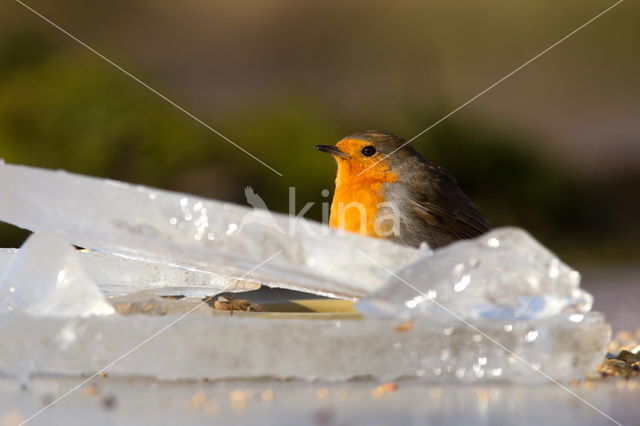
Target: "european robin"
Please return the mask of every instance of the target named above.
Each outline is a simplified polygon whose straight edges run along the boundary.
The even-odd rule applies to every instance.
[[[488,221],[477,211],[472,202],[462,190],[451,173],[444,168],[426,159],[404,140],[389,133],[380,131],[365,131],[343,138],[334,146],[317,144],[316,149],[331,154],[337,161],[337,174],[335,191],[331,206],[329,226],[374,237],[387,238],[405,245],[418,246],[424,241],[433,248],[441,247],[457,240],[477,237],[490,229]]]

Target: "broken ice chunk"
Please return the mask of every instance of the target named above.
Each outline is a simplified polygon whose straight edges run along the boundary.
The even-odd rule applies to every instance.
[[[160,296],[182,295],[192,297],[211,296],[221,292],[238,292],[255,290],[260,288],[260,284],[247,281],[236,280],[226,276],[207,271],[194,270],[165,264],[145,261],[119,256],[85,250],[77,251],[77,256],[83,269],[98,286],[103,293],[108,296],[120,296],[144,290],[150,290]],[[0,248],[0,278],[4,273],[21,250]]]
[[[158,295],[181,295],[193,297],[211,296],[221,292],[240,292],[260,289],[260,283],[235,279],[225,275],[207,271],[170,265],[159,262],[154,262],[84,250],[79,253],[80,261],[83,267],[98,285],[103,292],[108,295],[123,295],[144,290],[151,290]]]
[[[37,374],[73,374],[97,372],[109,364],[108,375],[124,377],[153,377],[170,380],[192,379],[261,378],[265,377],[334,380],[345,380],[360,377],[372,377],[382,380],[416,377],[432,382],[512,382],[527,383],[545,381],[538,369],[554,379],[567,380],[583,377],[601,362],[610,338],[610,328],[599,314],[590,313],[580,322],[574,322],[561,315],[548,318],[514,323],[492,320],[474,320],[475,329],[443,315],[432,315],[414,320],[409,331],[398,331],[399,319],[364,317],[360,319],[330,320],[277,317],[258,313],[250,316],[200,315],[195,314],[182,317],[177,314],[159,315],[115,315],[77,320],[59,319],[42,320],[37,318],[15,315],[0,323],[0,333],[9,344],[4,347],[0,359],[0,373],[12,374],[26,358],[32,360]],[[122,358],[135,347],[135,351]]]
[[[194,271],[211,272],[237,280],[355,300],[379,288],[389,276],[388,272],[367,260],[360,252],[373,256],[384,253],[383,265],[388,268],[402,267],[425,254],[420,250],[353,234],[343,235],[321,224],[268,212],[274,221],[255,220],[255,209],[192,196],[68,173],[0,163],[0,219],[35,232],[43,230],[57,233],[71,243],[86,248]]]
[[[437,251],[431,256],[418,261],[397,272],[380,291],[360,303],[360,310],[382,313],[398,313],[402,311],[410,315],[439,311],[446,315],[447,310],[465,319],[488,318],[510,320],[526,320],[549,317],[561,313],[587,313],[592,307],[592,296],[579,288],[580,274],[562,262],[552,253],[523,230],[515,228],[499,228],[473,240],[460,241]]]
[[[19,251],[18,249],[8,248],[0,248],[0,278],[3,276],[8,267],[14,259]]]
[[[97,286],[81,267],[76,250],[55,234],[43,232],[31,235],[8,266],[0,282],[0,313],[22,311],[36,316],[59,317],[68,317],[112,314],[115,310],[105,299]]]

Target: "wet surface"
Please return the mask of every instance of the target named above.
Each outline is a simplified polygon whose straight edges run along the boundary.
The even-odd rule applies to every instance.
[[[32,425],[87,425],[134,424],[138,425],[203,424],[219,423],[236,425],[255,424],[300,425],[399,424],[514,425],[543,424],[554,425],[579,425],[638,424],[640,412],[636,402],[640,396],[640,381],[583,382],[567,385],[573,395],[556,385],[522,386],[492,385],[488,386],[430,385],[414,381],[401,381],[383,384],[368,380],[343,383],[311,383],[292,381],[160,382],[149,380],[119,380],[106,377],[96,379],[65,397],[30,420]],[[80,383],[80,379],[49,379],[37,379],[23,389],[14,381],[0,380],[0,425],[13,425],[24,421]]]

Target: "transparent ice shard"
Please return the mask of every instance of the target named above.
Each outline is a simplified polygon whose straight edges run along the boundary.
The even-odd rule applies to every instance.
[[[189,379],[262,378],[266,377],[335,380],[369,377],[385,380],[416,376],[431,382],[542,382],[547,380],[537,369],[560,381],[583,377],[601,361],[610,337],[610,329],[600,314],[590,313],[577,323],[561,315],[543,319],[510,323],[494,320],[479,320],[474,323],[476,328],[487,336],[448,316],[433,315],[416,319],[407,331],[398,331],[399,319],[368,317],[350,320],[320,320],[267,318],[258,314],[250,316],[208,315],[201,312],[181,318],[177,315],[114,315],[102,318],[43,321],[28,315],[13,315],[2,322],[3,349],[0,361],[0,371],[10,374],[26,359],[32,359],[36,373],[73,375],[99,371],[137,346],[136,350],[112,365],[106,372],[111,376],[132,377],[153,377],[170,380]]]
[[[93,278],[104,293],[110,296],[119,296],[145,290],[153,290],[154,294],[161,295],[183,295],[189,297],[211,296],[223,292],[240,292],[260,289],[260,283],[235,279],[226,275],[208,271],[191,268],[184,268],[160,262],[153,262],[103,253],[87,251],[78,252],[80,262],[89,275]]]
[[[274,213],[271,221],[255,219],[256,214],[265,215],[263,211],[192,196],[68,173],[0,163],[0,220],[34,231],[46,230],[57,233],[71,243],[86,248],[149,262],[175,266],[188,270],[214,273],[242,283],[251,282],[355,300],[380,287],[388,277],[388,273],[362,256],[361,251],[372,256],[381,252],[386,253],[381,263],[389,268],[397,268],[423,256],[425,252],[384,241],[352,235],[342,235],[321,224]],[[272,260],[254,270],[259,265],[273,256]]]
[[[255,290],[259,288],[260,284],[253,282],[236,280],[227,276],[211,272],[177,267],[163,263],[152,262],[92,251],[82,250],[75,253],[83,269],[107,296],[120,296],[140,291],[151,290],[158,295],[181,295],[192,297],[212,296],[221,292],[238,292]],[[21,250],[13,249],[0,249],[0,277],[4,274],[12,262],[19,254]]]
[[[43,232],[31,235],[22,247],[8,264],[0,281],[0,313],[9,314],[20,311],[39,317],[83,317],[91,315],[105,315],[112,314],[114,310],[95,283],[83,269],[77,257],[76,250],[55,234]]]
[[[19,251],[18,249],[6,248],[0,248],[0,278],[4,275],[9,266]]]
[[[419,315],[424,313],[441,312],[444,316],[448,310],[465,319],[495,318],[508,321],[544,318],[563,313],[585,314],[591,310],[592,296],[580,288],[580,274],[568,266],[525,231],[517,228],[499,228],[473,240],[460,241],[434,252],[432,256],[420,260],[396,272],[382,289],[361,302],[360,308],[366,312]]]

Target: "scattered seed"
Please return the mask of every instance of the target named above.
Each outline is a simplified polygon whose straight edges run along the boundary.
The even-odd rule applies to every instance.
[[[621,331],[616,334],[614,340],[609,344],[606,359],[598,366],[597,370],[601,378],[614,377],[628,379],[632,377],[640,376],[640,343],[637,341],[640,340],[640,328],[634,332],[628,331]]]
[[[316,390],[316,396],[320,399],[325,399],[329,396],[329,392],[328,388],[324,387]]]
[[[201,407],[205,402],[207,398],[205,392],[201,391],[194,394],[191,399],[187,405],[187,409],[190,411],[195,411],[201,408]]]
[[[274,394],[273,390],[269,389],[268,389],[261,391],[260,397],[262,401],[271,401],[273,398]]]
[[[230,397],[231,402],[233,410],[239,411],[245,409],[247,404],[248,393],[247,391],[238,389],[231,392]]]
[[[92,383],[83,390],[83,394],[86,396],[94,396],[98,394],[100,392],[99,391],[98,387],[94,384]]]
[[[629,364],[632,364],[640,362],[640,356],[632,352],[626,350],[622,350],[618,356],[617,359],[621,360]]]
[[[394,382],[390,382],[383,384],[376,387],[372,390],[371,394],[373,398],[380,398],[391,392],[393,392],[397,390],[397,384]]]
[[[413,328],[413,322],[409,320],[395,326],[395,331],[400,332],[407,332],[412,330]]]

